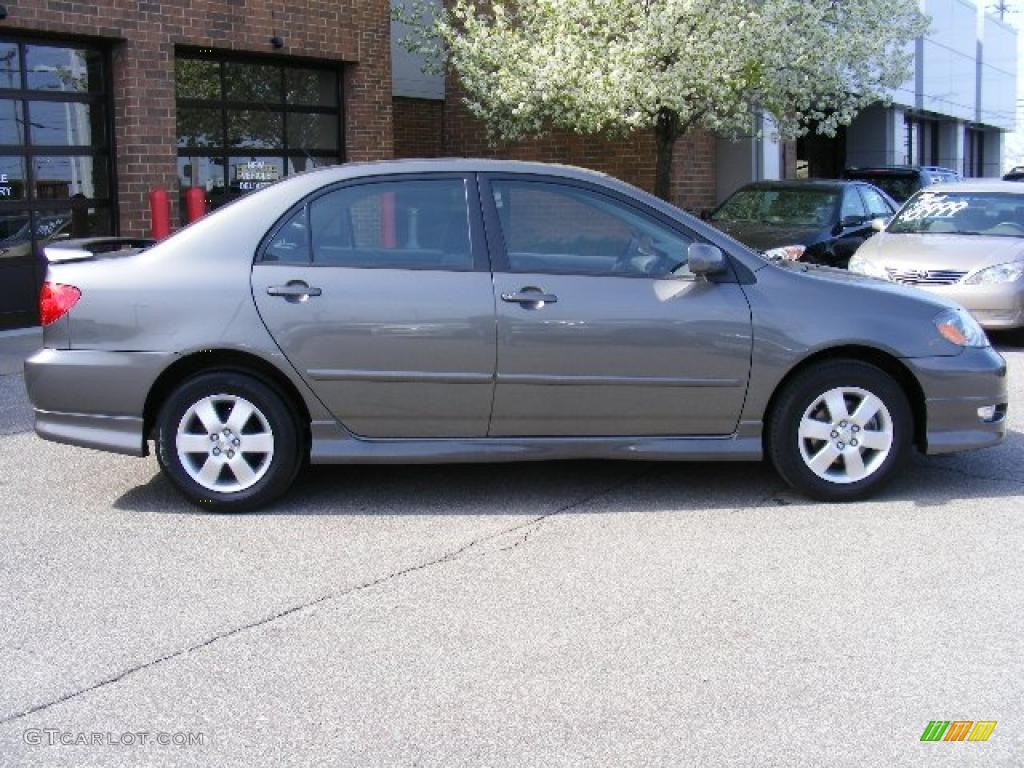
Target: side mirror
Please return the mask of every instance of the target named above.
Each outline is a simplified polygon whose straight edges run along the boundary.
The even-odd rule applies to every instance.
[[[699,219],[706,221],[710,219],[712,213],[714,209],[704,208],[699,211]]]
[[[881,232],[885,230],[888,224],[891,219],[884,217],[879,217],[871,220],[870,225],[873,230],[877,232]]]
[[[721,249],[716,246],[705,243],[691,243],[688,248],[688,268],[692,274],[700,276],[708,276],[725,272],[727,268],[727,260]]]
[[[841,227],[844,229],[856,227],[863,225],[867,219],[864,216],[853,215],[842,218]]]

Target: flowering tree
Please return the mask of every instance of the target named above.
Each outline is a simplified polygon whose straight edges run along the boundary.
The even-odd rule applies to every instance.
[[[701,127],[727,137],[750,131],[753,113],[759,110],[773,117],[780,138],[792,138],[813,129],[828,135],[908,78],[911,58],[908,43],[928,27],[916,0],[516,0],[479,3],[474,0],[452,0],[434,14],[424,0],[413,0],[395,15],[413,30],[403,41],[410,50],[426,55],[435,66],[446,66],[459,78],[468,110],[486,123],[492,140],[519,140],[559,128],[582,133],[624,134],[653,130],[657,149],[656,195],[668,199],[674,141],[693,127]]]

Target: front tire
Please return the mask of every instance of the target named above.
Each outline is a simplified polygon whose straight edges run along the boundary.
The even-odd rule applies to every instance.
[[[251,376],[234,372],[216,372],[199,375],[185,382],[170,395],[157,417],[156,445],[158,462],[168,478],[189,501],[205,509],[220,512],[247,511],[267,504],[281,496],[291,485],[302,464],[298,426],[283,397],[275,390]]]
[[[825,501],[852,501],[870,496],[889,481],[908,456],[912,445],[913,419],[909,403],[900,385],[889,375],[873,365],[850,360],[828,362],[803,371],[784,386],[769,422],[768,443],[769,455],[778,472],[792,487],[813,498]]]

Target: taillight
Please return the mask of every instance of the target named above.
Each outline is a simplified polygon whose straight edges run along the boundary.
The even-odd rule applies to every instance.
[[[41,325],[46,326],[52,324],[65,315],[77,302],[81,296],[81,291],[74,286],[48,282],[44,282],[40,292],[39,304]]]

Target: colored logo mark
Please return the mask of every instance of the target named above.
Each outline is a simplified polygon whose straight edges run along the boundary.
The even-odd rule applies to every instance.
[[[987,741],[998,721],[930,721],[921,737],[920,741]]]

